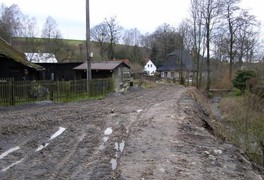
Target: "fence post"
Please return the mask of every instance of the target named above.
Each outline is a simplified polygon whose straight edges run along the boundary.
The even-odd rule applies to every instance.
[[[50,101],[54,101],[54,82],[51,82],[50,85]]]
[[[14,105],[15,105],[14,90],[14,79],[13,78],[6,81],[8,81],[8,90],[9,94],[8,92],[9,96],[8,97],[9,101],[9,105],[13,106]]]

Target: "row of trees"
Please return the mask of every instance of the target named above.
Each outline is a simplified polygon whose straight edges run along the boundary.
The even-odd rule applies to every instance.
[[[243,61],[249,62],[253,62],[253,57],[257,58],[259,46],[259,24],[257,21],[255,16],[249,14],[247,10],[240,8],[240,0],[191,0],[191,13],[190,18],[182,22],[180,26],[180,31],[183,36],[185,49],[188,49],[193,55],[198,71],[196,77],[197,87],[201,86],[201,75],[202,69],[200,55],[206,57],[207,71],[207,82],[206,89],[209,90],[211,85],[210,70],[210,63],[211,59],[215,59],[229,62],[229,80],[231,81],[233,74],[233,66],[234,62],[238,62],[241,68]]]
[[[106,19],[101,23],[95,26],[91,30],[91,40],[96,41],[100,50],[100,55],[102,60],[107,59],[111,59],[117,57],[123,57],[131,59],[136,62],[140,63],[144,62],[145,58],[148,57],[155,63],[158,64],[165,59],[168,54],[174,50],[179,48],[183,48],[183,39],[181,34],[177,30],[177,29],[166,23],[161,25],[151,34],[148,33],[144,35],[136,28],[126,30],[118,24],[116,17],[111,17],[110,19]],[[125,55],[124,53],[120,52],[120,49],[115,52],[115,48],[114,48],[116,44],[124,44],[122,51],[131,52]]]
[[[39,33],[36,18],[27,16],[21,12],[18,6],[14,4],[8,7],[1,3],[0,12],[0,30],[1,38],[13,45],[15,45],[20,42],[22,46],[18,45],[20,50],[24,52],[48,52],[56,54],[54,55],[59,55],[65,45],[57,39],[62,39],[62,35],[55,20],[52,17],[48,16],[45,22],[41,31],[41,37],[44,38],[40,41],[37,37],[39,37]],[[23,38],[23,41],[14,40],[15,37]]]
[[[107,58],[113,58],[113,43],[121,43],[132,46],[140,46],[145,48],[149,57],[157,64],[166,58],[169,53],[176,49],[185,49],[192,53],[193,58],[196,65],[197,72],[195,76],[196,84],[198,88],[201,86],[202,78],[202,71],[207,70],[207,78],[206,89],[209,90],[211,85],[211,59],[229,62],[229,81],[232,82],[234,63],[238,64],[238,68],[242,66],[243,62],[253,62],[253,60],[262,60],[262,49],[260,40],[260,25],[255,16],[251,15],[248,11],[240,7],[241,0],[190,0],[191,4],[189,18],[183,21],[177,28],[173,27],[168,24],[164,24],[160,26],[151,34],[142,35],[137,29],[133,29],[127,30],[122,33],[122,27],[118,25],[116,18],[107,19],[103,22],[92,29],[92,39],[99,42],[102,60],[108,52]],[[206,63],[207,68],[203,69],[202,63]]]
[[[0,11],[0,28],[1,38],[2,38],[8,42],[11,42],[12,37],[22,37],[33,38],[38,37],[39,33],[38,32],[37,22],[35,17],[30,17],[26,15],[23,14],[18,6],[19,5],[14,4],[9,7],[8,7],[3,4],[1,4]],[[43,26],[42,30],[41,37],[49,39],[55,39],[62,38],[62,35],[55,20],[52,17],[48,16],[44,25]]]
[[[116,58],[121,59],[125,58],[129,59],[133,62],[140,64],[144,64],[146,59],[150,57],[154,62],[158,63],[165,59],[166,55],[183,44],[181,36],[177,31],[177,29],[167,24],[163,24],[156,29],[152,34],[148,33],[144,35],[136,28],[128,29],[123,28],[118,22],[116,17],[105,18],[103,22],[91,28],[91,39],[95,42],[99,49],[99,55],[101,60],[107,60]],[[33,52],[44,51],[53,53],[62,60],[66,59],[73,51],[70,47],[58,40],[63,38],[56,22],[52,17],[48,16],[45,23],[43,26],[41,36],[44,40],[44,49],[39,49],[40,43],[43,48],[43,40],[41,43],[35,38],[40,36],[39,35],[36,18],[27,16],[22,13],[17,5],[11,5],[9,8],[2,3],[0,11],[0,33],[2,38],[11,43],[13,37],[22,37],[26,40],[20,47],[23,52]],[[79,48],[81,52],[80,58],[83,58],[83,48],[81,43]],[[124,46],[118,46],[118,44],[122,44]]]
[[[102,22],[91,28],[91,39],[96,42],[99,50],[99,56],[101,60],[117,59],[127,58],[136,63],[143,64],[146,58],[152,59],[157,65],[166,58],[167,54],[176,49],[185,49],[192,53],[197,72],[195,76],[197,87],[201,85],[203,68],[202,63],[204,63],[203,57],[206,57],[207,70],[207,90],[209,90],[211,83],[210,72],[211,60],[214,59],[229,62],[229,79],[231,82],[233,71],[233,64],[237,62],[241,66],[244,61],[252,62],[254,58],[261,59],[262,55],[257,50],[261,49],[259,39],[259,24],[254,16],[250,15],[248,11],[239,7],[240,0],[190,0],[191,4],[190,9],[190,15],[188,19],[183,20],[181,24],[176,28],[166,23],[159,26],[153,33],[141,34],[139,30],[135,28],[125,30],[118,22],[116,17],[107,18]],[[0,29],[1,37],[8,41],[13,37],[25,37],[28,42],[29,46],[23,46],[31,48],[31,52],[37,52],[33,48],[38,46],[30,47],[34,38],[38,36],[37,30],[36,19],[22,14],[17,5],[13,5],[9,7],[2,5],[0,11],[1,15],[0,20]],[[56,21],[52,18],[48,17],[43,27],[41,36],[45,39],[46,47],[45,51],[57,54],[63,54],[60,59],[66,59],[71,52],[70,48],[58,41],[62,36],[58,28]],[[25,52],[30,50],[23,49]],[[124,44],[120,47],[118,44]],[[61,48],[64,47],[63,53]]]

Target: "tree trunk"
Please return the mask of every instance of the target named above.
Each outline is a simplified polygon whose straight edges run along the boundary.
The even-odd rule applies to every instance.
[[[206,25],[207,32],[206,33],[206,39],[207,55],[207,78],[206,91],[209,92],[211,84],[210,69],[210,22],[207,22]]]
[[[233,53],[234,37],[234,33],[233,26],[231,22],[230,15],[228,15],[229,30],[230,36],[230,40],[229,55],[230,60],[229,69],[229,79],[230,83],[232,79],[233,63],[234,60]],[[228,14],[230,13],[229,11]]]

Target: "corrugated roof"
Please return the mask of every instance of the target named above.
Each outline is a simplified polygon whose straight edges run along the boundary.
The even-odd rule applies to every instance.
[[[121,64],[123,63],[127,66],[130,67],[127,64],[121,61],[106,61],[104,62],[91,62],[91,69],[94,70],[113,70]],[[86,70],[87,68],[87,62],[84,62],[84,63],[74,68],[76,70]]]
[[[53,53],[25,53],[25,55],[28,61],[32,62],[33,63],[58,63],[58,61]]]
[[[38,70],[44,70],[44,68],[36,64],[30,62],[26,60],[25,55],[19,52],[5,41],[1,38],[0,39],[0,55],[4,56],[13,60],[19,63],[24,65],[25,66]]]

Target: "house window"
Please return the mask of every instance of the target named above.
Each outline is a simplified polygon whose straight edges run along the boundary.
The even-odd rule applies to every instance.
[[[174,72],[171,72],[171,76],[173,79],[174,75]]]
[[[161,72],[161,77],[164,77],[164,72]]]

